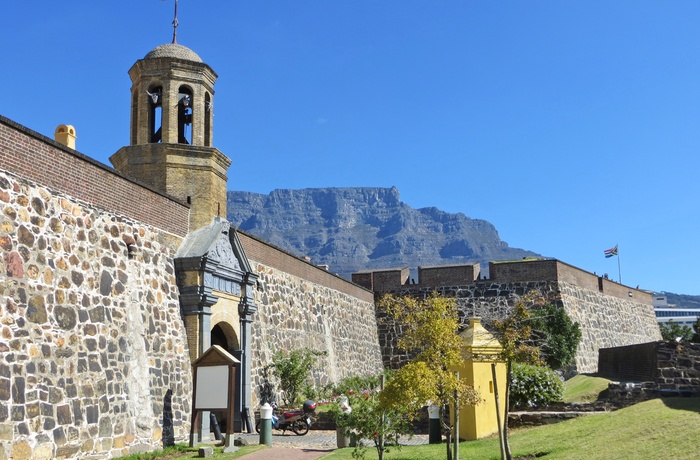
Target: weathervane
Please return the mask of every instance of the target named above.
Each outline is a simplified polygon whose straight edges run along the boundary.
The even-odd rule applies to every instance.
[[[174,15],[174,19],[172,23],[174,31],[173,32],[173,39],[172,43],[175,44],[177,43],[176,39],[177,35],[178,19],[177,20],[178,4],[178,0],[175,0]]]

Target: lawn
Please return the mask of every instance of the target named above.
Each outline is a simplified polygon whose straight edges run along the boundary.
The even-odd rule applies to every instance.
[[[564,385],[564,389],[563,402],[575,402],[579,403],[596,401],[600,393],[607,389],[610,380],[600,377],[588,375],[580,374],[566,381]]]
[[[698,458],[696,441],[700,438],[700,398],[670,398],[650,400],[615,412],[583,417],[552,425],[516,430],[511,433],[511,447],[515,458],[538,455],[545,460],[591,460],[628,459],[681,460]],[[500,457],[497,437],[461,443],[460,458],[472,460],[496,460]],[[440,445],[404,447],[399,450],[394,449],[385,456],[389,460],[445,459],[445,445]],[[324,457],[324,460],[343,460],[352,458],[352,448],[338,450]],[[376,449],[367,450],[367,460],[377,459]]]

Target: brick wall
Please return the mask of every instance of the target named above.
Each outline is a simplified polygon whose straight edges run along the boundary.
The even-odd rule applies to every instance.
[[[187,233],[189,210],[187,206],[124,177],[112,169],[73,150],[59,144],[0,115],[0,168],[101,208],[126,216],[176,235],[183,236]]]
[[[238,235],[246,255],[249,260],[258,262],[310,282],[356,297],[360,300],[367,302],[373,302],[374,296],[372,292],[358,285],[349,282],[341,277],[308,262],[254,236],[237,229]]]
[[[557,261],[552,258],[547,260],[530,260],[499,262],[489,262],[489,279],[502,283],[521,282],[536,280],[553,280],[557,279]]]
[[[418,283],[424,286],[433,286],[435,287],[449,285],[459,285],[474,281],[478,278],[480,271],[480,263],[457,265],[434,267],[418,267]]]

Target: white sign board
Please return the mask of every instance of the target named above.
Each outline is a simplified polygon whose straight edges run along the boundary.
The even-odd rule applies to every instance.
[[[195,410],[208,409],[228,409],[229,371],[230,366],[226,365],[218,366],[201,366],[196,368],[197,374],[197,385],[195,397]]]

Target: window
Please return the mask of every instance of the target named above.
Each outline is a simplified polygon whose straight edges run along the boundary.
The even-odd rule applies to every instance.
[[[149,103],[149,143],[158,143],[162,142],[162,87],[155,87],[148,91]]]
[[[185,144],[192,144],[192,126],[193,104],[192,90],[185,86],[181,86],[179,90],[178,99],[178,143]]]
[[[205,115],[204,124],[205,122],[204,131],[204,145],[209,147],[211,144],[211,121],[213,114],[213,107],[210,94],[206,92],[205,97]]]

